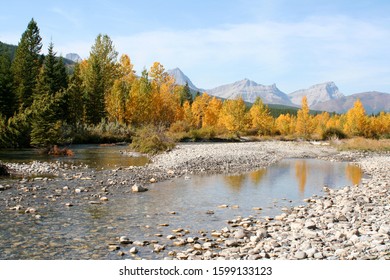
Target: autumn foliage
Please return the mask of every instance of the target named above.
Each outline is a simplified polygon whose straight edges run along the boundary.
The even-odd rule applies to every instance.
[[[0,147],[45,146],[75,142],[81,140],[97,142],[102,139],[120,139],[124,141],[136,140],[140,147],[146,138],[151,141],[151,146],[160,148],[168,135],[177,140],[185,139],[240,138],[245,136],[256,137],[268,137],[273,136],[289,139],[322,139],[340,137],[388,138],[390,134],[390,113],[383,112],[375,116],[368,116],[360,100],[356,100],[354,106],[345,114],[313,113],[308,106],[307,98],[303,96],[301,109],[295,114],[288,113],[272,116],[269,107],[259,98],[252,104],[248,104],[241,98],[223,100],[205,93],[193,94],[187,85],[177,85],[174,77],[170,76],[161,63],[155,61],[149,69],[137,74],[129,56],[124,54],[119,59],[113,43],[107,35],[98,35],[88,58],[75,65],[72,75],[67,74],[62,59],[56,58],[52,43],[49,47],[47,56],[40,55],[42,45],[37,24],[32,20],[22,37],[20,45],[13,61],[6,57],[0,58],[0,84],[4,84],[0,97]],[[13,87],[7,85],[13,80]],[[149,131],[156,132],[154,136]]]

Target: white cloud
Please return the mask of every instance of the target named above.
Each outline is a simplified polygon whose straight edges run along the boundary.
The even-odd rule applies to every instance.
[[[387,48],[390,42],[390,28],[380,22],[371,22],[342,16],[330,16],[326,17],[310,17],[298,22],[277,22],[271,21],[223,26],[218,28],[196,29],[181,31],[164,29],[128,35],[111,37],[118,51],[129,55],[138,72],[144,67],[149,68],[154,61],[160,61],[166,68],[179,67],[188,70],[190,78],[195,80],[200,87],[210,87],[248,77],[262,83],[283,82],[287,92],[295,90],[299,87],[306,87],[318,82],[332,80],[342,82],[348,91],[348,86],[366,79],[375,85],[388,84],[383,78],[390,75],[390,70],[387,62],[390,58]],[[81,47],[83,56],[86,56],[93,42],[86,44],[81,43],[72,48],[72,52],[79,51],[76,47]],[[72,42],[65,48],[70,50]]]

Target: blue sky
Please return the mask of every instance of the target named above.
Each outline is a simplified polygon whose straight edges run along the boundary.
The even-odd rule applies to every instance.
[[[237,0],[179,1],[175,0],[155,1],[119,1],[113,0],[83,1],[8,1],[5,9],[0,10],[0,41],[16,45],[32,16],[37,22],[43,39],[45,53],[51,39],[58,54],[76,52],[86,59],[98,33],[109,34],[118,52],[128,54],[138,73],[150,67],[154,61],[160,61],[167,70],[179,66],[197,87],[209,88],[247,78],[266,85],[276,83],[279,89],[287,93],[319,83],[333,80],[344,94],[375,90],[390,93],[390,1],[296,0]]]

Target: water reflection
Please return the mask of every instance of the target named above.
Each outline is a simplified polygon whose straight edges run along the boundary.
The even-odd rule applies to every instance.
[[[229,175],[225,177],[224,176],[224,181],[225,181],[227,185],[233,189],[238,191],[243,185],[247,177],[247,175],[243,174],[239,174],[241,175]]]
[[[267,173],[267,169],[263,168],[256,171],[251,172],[249,175],[250,178],[252,183],[255,184],[259,184],[266,174]]]
[[[356,165],[352,164],[347,164],[345,171],[346,173],[347,178],[351,181],[351,183],[355,185],[360,183],[359,182],[361,181],[363,174],[363,173],[360,167]]]
[[[305,160],[297,160],[295,164],[295,175],[297,180],[299,191],[300,193],[304,193],[307,180],[308,167]]]

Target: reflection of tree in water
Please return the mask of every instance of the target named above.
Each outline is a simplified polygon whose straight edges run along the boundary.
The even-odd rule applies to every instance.
[[[362,176],[362,172],[361,168],[353,164],[348,164],[346,167],[346,175],[349,180],[355,185],[355,184],[359,184],[361,180]]]
[[[253,184],[258,185],[261,181],[264,176],[267,172],[267,170],[265,169],[259,169],[259,170],[252,172],[249,174],[251,180]]]
[[[233,189],[239,190],[242,186],[246,178],[246,175],[242,174],[238,175],[236,175],[226,176],[224,177],[224,181],[225,181],[227,185]]]
[[[86,210],[90,215],[92,219],[101,219],[108,215],[108,210],[104,207],[98,207],[90,206],[92,207],[88,207]]]
[[[307,165],[305,160],[301,160],[303,161],[296,161],[295,166],[295,173],[297,180],[299,188],[300,193],[304,193],[305,188],[307,179]]]

